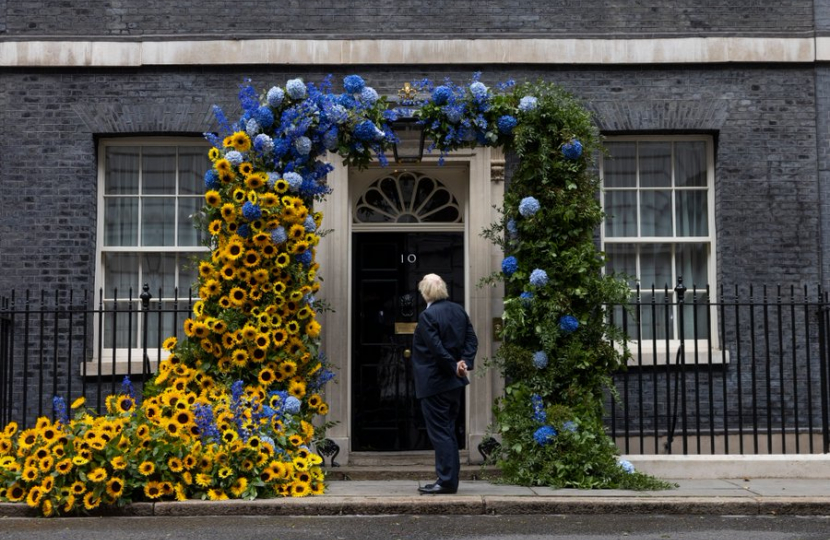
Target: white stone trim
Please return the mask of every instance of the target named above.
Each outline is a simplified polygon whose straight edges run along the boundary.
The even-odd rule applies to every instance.
[[[250,64],[305,65],[463,64],[597,64],[604,65],[637,64],[761,62],[770,63],[812,62],[830,59],[830,37],[806,38],[752,37],[684,37],[649,39],[446,39],[428,40],[356,39],[352,40],[284,39],[216,40],[106,41],[0,41],[0,67],[130,67],[164,65],[245,65]]]

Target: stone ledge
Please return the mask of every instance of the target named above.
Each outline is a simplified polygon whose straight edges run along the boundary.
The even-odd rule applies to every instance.
[[[684,479],[754,478],[830,479],[830,454],[781,454],[777,455],[631,455],[622,457],[630,461],[638,471],[661,478]]]

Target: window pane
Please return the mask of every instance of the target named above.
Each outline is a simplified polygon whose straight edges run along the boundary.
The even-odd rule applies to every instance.
[[[603,174],[605,187],[636,187],[636,142],[621,142],[619,143],[607,143],[606,145],[609,155],[603,159]]]
[[[703,187],[707,186],[706,144],[702,141],[692,141],[688,142],[679,142],[675,144],[675,156],[676,164],[675,177],[676,185],[684,187],[689,186],[699,186]]]
[[[665,190],[657,191],[641,191],[641,236],[673,236],[672,232],[671,191]]]
[[[605,248],[607,261],[606,267],[609,272],[614,272],[630,276],[632,279],[631,285],[635,286],[636,266],[636,245],[628,244],[606,244]]]
[[[182,197],[177,201],[179,202],[178,215],[178,246],[196,246],[201,245],[204,232],[195,226],[194,218],[201,210],[204,200],[202,197]]]
[[[142,282],[148,284],[153,295],[157,296],[160,289],[163,297],[172,297],[174,292],[177,266],[177,254],[173,253],[166,253],[162,254],[154,253],[146,253],[142,255]]]
[[[179,147],[179,194],[190,195],[198,195],[203,194],[205,190],[204,183],[204,175],[210,165],[209,159],[207,157],[207,147],[201,146],[187,146],[183,147]]]
[[[173,246],[175,241],[174,232],[174,222],[175,198],[143,198],[142,211],[142,223],[141,246]]]
[[[637,192],[632,190],[626,190],[622,191],[605,191],[606,235],[612,237],[633,237],[637,236],[636,210],[636,200]]]
[[[708,272],[708,263],[709,253],[708,244],[700,243],[695,243],[685,244],[676,245],[676,265],[678,277],[682,277],[684,285],[691,290],[693,286],[703,288],[710,283]]]
[[[166,338],[172,336],[179,336],[181,323],[188,317],[186,300],[185,302],[179,302],[177,306],[175,302],[161,302],[161,309],[158,302],[152,302],[148,321],[147,334],[148,354],[151,359],[155,359],[155,353]],[[154,297],[158,292],[154,292]],[[178,310],[183,310],[183,312],[178,312]]]
[[[138,323],[140,316],[140,303],[136,302],[121,301],[117,302],[108,301],[104,303],[104,334],[103,345],[105,349],[118,348],[133,348],[138,346]],[[102,373],[106,374],[106,367]]]
[[[104,246],[137,246],[138,226],[138,198],[115,197],[105,199],[104,218]]]
[[[174,195],[176,191],[176,147],[143,147],[142,152],[142,194],[163,194]]]
[[[655,142],[645,142],[640,144],[639,148],[640,156],[639,162],[640,166],[640,187],[671,187],[671,143]]]
[[[178,292],[179,297],[187,299],[192,292],[193,296],[198,296],[198,261],[202,259],[201,254],[191,253],[181,253],[179,256],[179,269]]]
[[[106,152],[106,165],[104,194],[137,194],[138,186],[139,156],[139,147],[107,147]]]
[[[657,288],[662,289],[666,287],[673,288],[672,277],[672,250],[670,244],[645,244],[640,246],[641,254],[641,286],[644,288],[649,288],[653,285]]]
[[[103,288],[105,298],[114,298],[117,290],[117,296],[120,300],[129,298],[131,288],[135,299],[140,292],[138,281],[138,260],[136,254],[128,253],[117,253],[105,252],[103,255],[103,262],[105,271]]]
[[[666,299],[671,297],[662,292],[656,292],[653,294],[649,291],[641,293],[641,304],[639,310],[642,323],[642,338],[644,341],[657,340],[673,339],[673,321],[674,305],[666,303]]]
[[[684,331],[683,339],[708,339],[709,335],[709,317],[714,321],[716,316],[716,307],[710,307],[706,304],[709,300],[705,289],[698,289],[696,298],[691,286],[684,296],[685,302],[683,311],[683,316],[682,327]],[[697,362],[702,363],[708,362],[706,354],[701,354]],[[687,345],[687,353],[694,353],[694,349]],[[678,326],[680,329],[680,321],[678,321]],[[709,310],[713,310],[710,315]]]
[[[708,193],[704,190],[676,190],[677,236],[708,236]]]

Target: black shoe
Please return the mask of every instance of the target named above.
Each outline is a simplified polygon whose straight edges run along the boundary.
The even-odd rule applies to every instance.
[[[454,494],[457,492],[457,488],[446,487],[438,483],[418,488],[419,493],[426,494]]]
[[[425,484],[423,487],[426,489],[432,489],[434,486],[439,485],[440,485],[440,480],[437,480],[433,483]]]

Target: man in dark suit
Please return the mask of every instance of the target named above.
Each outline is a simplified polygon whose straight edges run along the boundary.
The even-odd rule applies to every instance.
[[[429,437],[435,450],[435,465],[438,478],[436,482],[419,488],[419,492],[429,494],[455,493],[458,489],[460,464],[455,427],[465,386],[469,384],[467,372],[473,368],[478,342],[469,317],[463,307],[448,300],[447,285],[437,274],[428,274],[420,281],[418,288],[428,307],[420,314],[413,338],[413,368],[416,396],[420,401]]]

